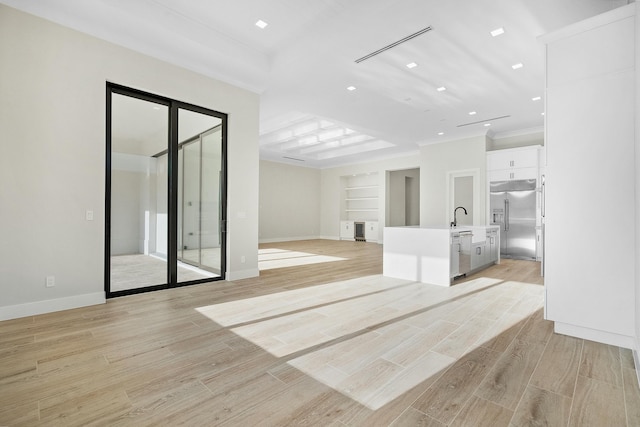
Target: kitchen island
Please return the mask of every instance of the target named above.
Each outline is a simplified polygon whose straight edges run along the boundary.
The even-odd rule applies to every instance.
[[[383,270],[384,276],[416,281],[444,286],[450,286],[455,278],[477,271],[499,262],[499,226],[464,226],[452,228],[448,227],[417,227],[384,227]]]

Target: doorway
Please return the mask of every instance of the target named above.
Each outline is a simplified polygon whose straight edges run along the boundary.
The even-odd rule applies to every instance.
[[[420,222],[420,168],[392,171],[387,171],[386,194],[386,226],[417,226]]]
[[[107,297],[111,297],[224,279],[225,270],[226,170],[226,115],[211,110],[112,84],[107,84],[107,158],[105,230],[105,289]]]

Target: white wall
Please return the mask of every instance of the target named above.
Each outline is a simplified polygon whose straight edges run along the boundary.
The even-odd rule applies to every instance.
[[[421,202],[421,226],[439,226],[448,225],[453,219],[453,212],[449,212],[447,204],[448,196],[448,173],[459,171],[475,170],[479,171],[477,188],[473,188],[478,200],[478,206],[474,206],[478,220],[477,225],[486,225],[486,147],[487,141],[485,136],[480,136],[459,140],[421,146],[421,169],[420,180]]]
[[[229,114],[228,175],[228,251],[227,278],[232,279],[257,275],[258,209],[258,95],[74,31],[1,5],[0,12],[0,136],[3,145],[0,160],[0,263],[1,292],[0,319],[4,319],[101,302],[104,298],[105,94],[105,84],[109,81],[198,105]],[[45,276],[56,276],[56,287],[45,288]],[[94,221],[85,221],[85,210],[94,210]]]
[[[259,221],[259,236],[260,242],[295,240],[318,238],[320,231],[320,170],[261,160],[260,164],[259,197],[260,202]]]

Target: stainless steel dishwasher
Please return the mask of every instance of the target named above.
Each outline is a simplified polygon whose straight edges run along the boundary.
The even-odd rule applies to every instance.
[[[459,276],[466,275],[471,269],[471,255],[472,231],[460,231],[459,234],[460,249],[459,256],[459,265],[458,274]]]

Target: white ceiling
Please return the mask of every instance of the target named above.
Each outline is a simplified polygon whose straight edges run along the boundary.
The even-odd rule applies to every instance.
[[[495,137],[541,129],[544,122],[544,75],[543,48],[537,41],[537,36],[628,3],[624,0],[176,0],[0,0],[5,4],[261,94],[261,158],[320,168],[416,152],[420,144],[428,144],[485,134]],[[355,60],[427,27],[433,29],[361,63]],[[505,34],[492,38],[490,31],[503,26]],[[264,30],[253,25],[260,19],[269,24]],[[410,70],[405,65],[413,61],[418,65]],[[514,71],[512,64],[523,63],[523,67]],[[435,90],[444,85],[446,91]]]

